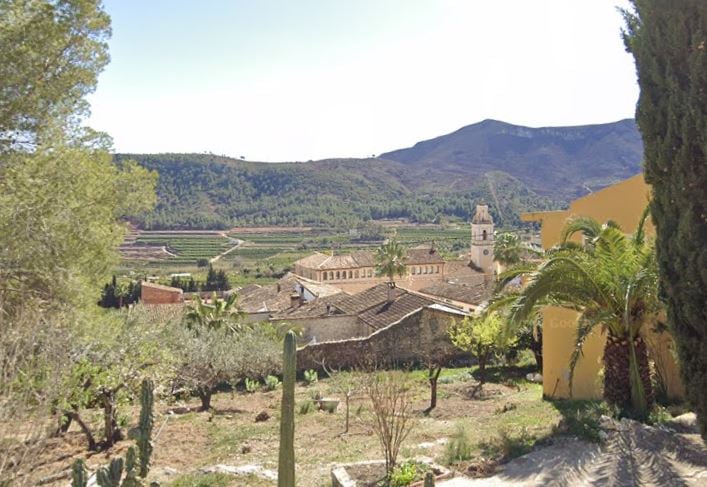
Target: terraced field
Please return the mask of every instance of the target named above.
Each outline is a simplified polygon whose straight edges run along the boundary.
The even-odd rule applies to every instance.
[[[169,252],[177,256],[165,259],[165,263],[172,265],[177,264],[185,264],[194,265],[198,259],[210,259],[227,250],[236,243],[221,235],[210,233],[141,233],[134,243],[138,245],[165,246]]]

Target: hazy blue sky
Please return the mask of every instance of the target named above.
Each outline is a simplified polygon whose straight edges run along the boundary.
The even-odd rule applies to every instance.
[[[90,97],[94,111],[89,123],[113,136],[117,152],[211,152],[254,160],[287,161],[377,154],[449,132],[486,118],[533,126],[568,125],[609,122],[633,116],[638,93],[632,57],[625,52],[620,36],[622,20],[615,7],[627,4],[622,0],[105,0],[105,8],[113,18],[112,61],[99,80],[97,92]]]

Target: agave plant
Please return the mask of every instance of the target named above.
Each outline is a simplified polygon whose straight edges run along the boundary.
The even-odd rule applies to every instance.
[[[645,416],[653,398],[646,344],[640,334],[641,330],[661,309],[658,297],[658,280],[654,246],[645,239],[644,226],[648,213],[646,209],[641,219],[637,231],[631,236],[625,234],[615,222],[609,222],[603,225],[590,218],[578,218],[569,222],[563,231],[561,245],[548,255],[547,260],[537,267],[526,265],[509,271],[501,277],[502,283],[519,275],[526,275],[527,283],[510,305],[510,323],[523,324],[543,305],[554,305],[578,311],[580,315],[577,326],[577,335],[570,365],[570,392],[575,368],[587,337],[599,327],[607,336],[604,352],[604,397],[609,402],[623,408],[631,408],[640,416]],[[579,244],[568,241],[575,234],[581,234],[583,242]]]

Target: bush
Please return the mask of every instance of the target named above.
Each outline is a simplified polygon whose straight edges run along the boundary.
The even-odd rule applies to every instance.
[[[207,267],[209,264],[209,260],[205,258],[199,258],[196,263],[199,268]]]
[[[498,458],[501,463],[525,454],[532,450],[536,440],[533,436],[529,434],[527,428],[523,427],[517,436],[511,434],[506,430],[502,430],[497,438],[491,440],[480,445],[485,455]]]
[[[447,443],[445,455],[445,462],[450,465],[462,462],[471,459],[473,456],[473,447],[465,430],[463,427],[459,427],[448,443]]]
[[[305,415],[313,411],[314,409],[314,402],[310,400],[306,400],[300,404],[299,410],[299,414]]]
[[[417,472],[416,464],[413,462],[406,462],[394,468],[389,477],[389,487],[405,487],[412,483],[415,479]]]
[[[275,391],[280,384],[280,381],[277,376],[269,375],[265,378],[265,384],[266,390],[271,391]]]

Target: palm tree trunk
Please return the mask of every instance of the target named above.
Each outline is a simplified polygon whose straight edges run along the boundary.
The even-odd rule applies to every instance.
[[[617,337],[609,331],[604,350],[604,399],[608,402],[621,408],[625,408],[631,404],[631,397],[629,359],[629,346],[627,338],[623,337]]]
[[[637,388],[631,386],[631,353],[629,339],[625,337],[617,337],[609,332],[604,351],[604,397],[606,401],[622,408],[630,408],[632,404],[632,391]],[[645,405],[649,407],[653,403],[654,397],[649,368],[647,348],[645,342],[639,335],[634,341],[634,345],[636,361],[635,365],[638,370],[645,400]]]

